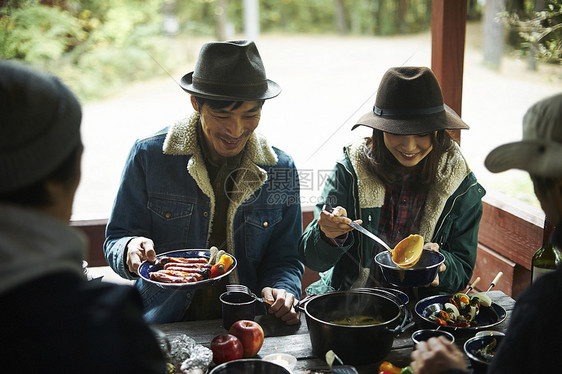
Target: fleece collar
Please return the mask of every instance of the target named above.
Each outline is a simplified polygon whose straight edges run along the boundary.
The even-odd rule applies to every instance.
[[[432,237],[438,220],[448,199],[457,189],[465,178],[470,172],[468,165],[462,154],[458,145],[455,143],[450,151],[442,155],[439,163],[436,180],[435,184],[429,190],[423,210],[420,225],[420,235],[428,238]],[[369,171],[368,166],[369,161],[365,151],[367,146],[367,137],[346,147],[348,157],[352,165],[356,172],[358,181],[359,203],[362,208],[380,208],[384,204],[385,194],[385,188],[379,178],[375,176]]]
[[[236,210],[265,183],[268,177],[264,167],[277,165],[278,158],[274,150],[263,136],[255,132],[250,137],[245,147],[245,151],[236,175],[236,179],[234,183],[235,189],[232,193],[227,215],[227,252],[234,254],[233,225]],[[211,210],[210,227],[212,227],[215,209],[215,198],[200,145],[197,140],[197,129],[200,119],[200,114],[196,112],[188,118],[176,122],[168,131],[163,146],[163,154],[176,155],[191,155],[187,165],[187,170],[203,193],[209,197]]]

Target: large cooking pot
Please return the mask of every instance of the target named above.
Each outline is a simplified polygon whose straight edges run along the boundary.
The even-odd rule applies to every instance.
[[[395,337],[413,324],[411,315],[400,298],[387,291],[376,289],[362,289],[356,290],[334,292],[308,297],[302,300],[297,304],[297,308],[305,313],[313,352],[318,358],[324,358],[327,351],[332,350],[345,364],[358,365],[363,365],[375,363],[381,360],[390,352]],[[380,323],[363,325],[343,325],[337,322],[359,316],[376,318]]]

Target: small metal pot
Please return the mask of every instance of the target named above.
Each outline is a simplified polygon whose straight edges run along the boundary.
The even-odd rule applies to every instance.
[[[487,360],[482,357],[478,355],[477,351],[483,348],[489,344],[495,339],[497,342],[498,347],[505,336],[500,335],[486,335],[484,336],[474,337],[466,341],[463,347],[465,353],[468,357],[472,365],[473,371],[476,374],[486,374],[489,364],[491,360]]]
[[[411,315],[400,299],[388,292],[375,289],[363,289],[328,293],[309,297],[298,303],[297,308],[305,313],[313,352],[318,357],[323,358],[328,350],[333,350],[344,363],[354,365],[363,365],[375,363],[381,360],[390,352],[395,337],[400,333],[409,328],[412,323]],[[343,325],[332,322],[358,315],[378,318],[382,323],[366,325]]]

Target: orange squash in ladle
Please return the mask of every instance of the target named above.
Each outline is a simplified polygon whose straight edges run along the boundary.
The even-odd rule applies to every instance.
[[[424,242],[422,236],[415,234],[410,235],[399,242],[394,249],[390,250],[392,257],[393,262],[398,266],[402,268],[407,268],[411,267],[416,264],[419,260],[423,251],[423,246]]]

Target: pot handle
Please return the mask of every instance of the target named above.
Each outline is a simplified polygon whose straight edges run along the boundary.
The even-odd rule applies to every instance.
[[[411,311],[407,308],[402,308],[404,311],[404,317],[402,322],[400,325],[393,329],[389,329],[390,332],[397,335],[402,333],[414,325],[416,324],[413,320],[413,316]]]
[[[304,308],[307,303],[318,295],[308,295],[303,298],[299,300],[298,300],[296,304],[294,304],[294,307],[296,311],[304,312]]]
[[[402,308],[406,306],[406,303],[398,296],[394,293],[390,291],[384,289],[378,288],[357,288],[349,290],[352,291],[356,291],[368,293],[389,298],[393,301],[400,307]]]

